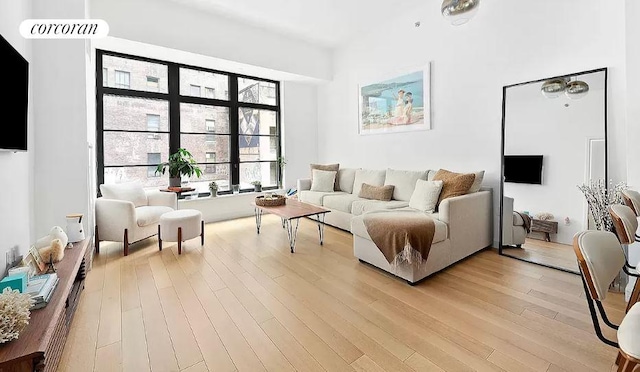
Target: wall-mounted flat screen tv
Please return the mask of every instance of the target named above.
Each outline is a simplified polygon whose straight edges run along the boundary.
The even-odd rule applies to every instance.
[[[28,76],[29,66],[27,60],[0,34],[0,58],[5,73],[3,76],[3,83],[4,91],[3,98],[0,102],[0,110],[3,129],[3,133],[0,137],[0,150],[19,151],[27,151],[28,89]]]
[[[504,182],[531,184],[542,184],[543,155],[504,155]]]

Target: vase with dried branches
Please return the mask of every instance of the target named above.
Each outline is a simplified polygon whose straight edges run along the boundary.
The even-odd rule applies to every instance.
[[[623,181],[615,184],[610,180],[608,185],[603,179],[597,180],[591,180],[587,183],[578,186],[579,190],[583,193],[586,199],[591,216],[597,230],[608,231],[613,231],[613,223],[608,210],[611,205],[622,203],[622,192],[629,187]]]

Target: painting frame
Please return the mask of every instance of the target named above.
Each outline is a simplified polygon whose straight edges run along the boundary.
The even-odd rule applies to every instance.
[[[358,126],[357,130],[359,135],[369,135],[410,132],[417,131],[428,131],[432,129],[431,108],[431,61],[425,64],[403,69],[358,83]],[[373,109],[369,106],[372,100],[379,101],[380,105],[385,106],[382,110],[378,109],[376,113],[372,113]],[[410,92],[406,98],[399,95],[406,94],[404,87],[412,86],[414,93]],[[408,97],[419,97],[418,101],[414,98],[410,101],[419,103],[419,105],[409,107]],[[379,98],[375,98],[372,94],[378,94]],[[403,108],[406,108],[406,113],[402,113]],[[404,98],[404,107],[401,101]],[[396,105],[391,101],[396,100]]]

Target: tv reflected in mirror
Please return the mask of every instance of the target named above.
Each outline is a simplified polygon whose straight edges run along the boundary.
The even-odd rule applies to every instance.
[[[531,184],[542,184],[542,179],[543,155],[504,155],[504,182]]]

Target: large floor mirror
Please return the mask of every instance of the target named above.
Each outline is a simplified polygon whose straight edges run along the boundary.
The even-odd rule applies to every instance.
[[[603,68],[506,86],[503,91],[502,170],[501,201],[501,240],[499,250],[500,254],[570,272],[579,273],[572,245],[572,238],[576,232],[592,228],[585,198],[578,186],[592,180],[607,179],[607,69]]]

